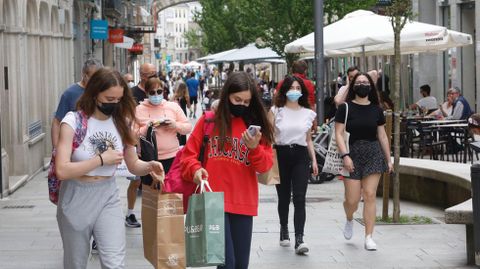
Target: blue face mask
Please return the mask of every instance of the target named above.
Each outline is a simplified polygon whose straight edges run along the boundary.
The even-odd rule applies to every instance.
[[[149,98],[150,103],[153,105],[159,105],[162,101],[163,99],[163,95],[150,95]]]
[[[287,90],[286,97],[287,97],[289,101],[295,102],[299,100],[298,99],[302,96],[302,93],[300,91],[296,90],[289,90],[288,92]]]

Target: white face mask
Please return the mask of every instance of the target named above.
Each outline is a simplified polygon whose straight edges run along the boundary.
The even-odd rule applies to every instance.
[[[128,82],[127,84],[129,88],[133,88],[135,86],[134,82]]]

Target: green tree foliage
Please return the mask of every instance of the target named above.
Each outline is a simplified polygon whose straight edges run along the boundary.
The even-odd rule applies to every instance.
[[[183,34],[183,36],[187,41],[190,48],[198,49],[204,53],[205,53],[205,50],[203,46],[202,45],[202,36],[197,33],[197,30],[193,29],[189,29],[188,31]]]
[[[284,46],[293,41],[314,31],[314,1],[310,0],[265,0],[259,1],[264,7],[265,14],[262,19],[265,30],[260,33],[260,37],[265,44],[277,53],[285,57],[289,66],[296,59],[296,55],[287,55],[284,51]],[[324,13],[329,23],[341,18],[346,14],[357,9],[369,9],[375,5],[376,0],[358,0],[354,1],[348,0],[324,0]]]
[[[361,9],[369,9],[376,5],[377,0],[357,0],[353,1],[349,0],[324,0],[324,11],[327,22],[329,24],[337,20],[343,18],[347,14],[356,10]]]
[[[202,44],[208,52],[213,53],[244,46],[249,43],[257,41],[257,45],[270,48],[280,55],[285,57],[289,63],[295,59],[295,55],[286,55],[284,51],[285,45],[297,39],[314,31],[314,1],[310,0],[199,0],[203,10],[195,15],[195,20],[200,26],[204,34]],[[369,9],[376,4],[376,0],[325,0],[324,5],[325,15],[328,21],[332,22],[357,9]]]
[[[261,6],[261,12],[257,19],[261,24],[263,29],[258,33],[258,37],[261,41],[261,46],[269,47],[278,54],[285,57],[289,66],[296,57],[295,55],[287,55],[284,51],[285,45],[301,37],[310,33],[314,30],[314,18],[313,1],[309,0],[264,0],[262,1],[258,1],[258,6]]]
[[[249,43],[254,42],[261,30],[261,25],[255,22],[258,20],[255,17],[261,12],[255,4],[258,1],[236,0],[201,0],[202,10],[195,14],[194,20],[200,27],[203,33],[202,44],[209,53],[214,53],[234,48],[243,47]]]

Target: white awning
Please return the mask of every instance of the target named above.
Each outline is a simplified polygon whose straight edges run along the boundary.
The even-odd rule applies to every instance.
[[[133,46],[134,42],[134,39],[126,36],[123,36],[123,43],[115,43],[114,46],[118,48],[129,49]]]
[[[279,59],[282,57],[279,55],[270,48],[257,48],[254,43],[251,43],[246,46],[231,53],[226,54],[213,60],[209,61],[209,63],[233,62],[243,61],[246,63],[252,63],[261,62],[268,59]]]

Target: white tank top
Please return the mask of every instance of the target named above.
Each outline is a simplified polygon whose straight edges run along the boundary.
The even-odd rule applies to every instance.
[[[304,146],[307,146],[306,137],[307,132],[311,129],[314,120],[316,116],[316,113],[310,109],[302,107],[298,110],[294,110],[286,107],[272,107],[271,110],[275,116],[274,120],[275,134],[275,144],[280,145],[289,145],[296,144]]]

